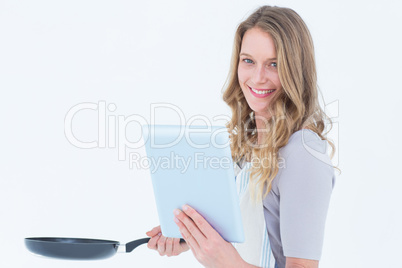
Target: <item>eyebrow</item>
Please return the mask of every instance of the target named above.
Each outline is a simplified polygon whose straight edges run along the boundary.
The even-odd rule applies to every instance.
[[[249,54],[242,52],[244,53],[240,53],[239,56],[243,56],[241,55],[247,56],[252,58],[253,57]],[[277,60],[277,58],[269,58],[266,60]]]

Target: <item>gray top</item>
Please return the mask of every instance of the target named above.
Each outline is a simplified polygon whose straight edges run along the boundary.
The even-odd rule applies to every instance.
[[[276,261],[277,268],[285,268],[286,257],[290,257],[319,260],[321,256],[324,234],[325,222],[331,194],[335,181],[334,169],[329,157],[326,152],[327,142],[320,139],[318,135],[311,130],[306,129],[295,132],[289,139],[288,144],[279,150],[279,171],[273,181],[272,188],[267,197],[263,200],[265,220],[273,254]],[[244,167],[244,162],[238,162],[240,168]],[[236,174],[241,169],[236,168]]]

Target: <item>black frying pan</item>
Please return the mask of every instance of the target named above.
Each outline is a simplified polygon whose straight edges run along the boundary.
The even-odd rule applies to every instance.
[[[131,252],[137,247],[142,244],[148,243],[151,238],[144,238],[132,241],[124,245],[121,244],[117,241],[93,239],[75,238],[40,237],[36,237],[32,238],[25,238],[25,244],[29,251],[36,254],[48,257],[65,259],[76,260],[95,260],[108,258],[114,255],[118,251],[127,253]],[[185,242],[182,238],[179,242]]]

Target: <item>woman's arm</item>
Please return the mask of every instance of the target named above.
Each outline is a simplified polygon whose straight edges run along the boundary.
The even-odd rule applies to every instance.
[[[286,268],[293,267],[313,268],[318,267],[318,260],[320,259],[323,245],[326,217],[329,205],[335,178],[333,168],[330,164],[330,158],[325,154],[317,154],[317,152],[325,152],[325,142],[321,141],[309,132],[307,132],[303,139],[298,140],[294,139],[291,147],[290,154],[285,156],[286,164],[277,180],[277,192],[280,196],[279,209],[279,229],[283,252],[287,259],[283,259],[282,266],[286,260]]]
[[[319,261],[315,260],[302,259],[298,258],[286,257],[286,268],[318,268]]]
[[[319,261],[313,260],[303,259],[287,257],[286,260],[286,268],[318,268]],[[243,261],[243,265],[237,267],[246,268],[261,268],[247,263]]]

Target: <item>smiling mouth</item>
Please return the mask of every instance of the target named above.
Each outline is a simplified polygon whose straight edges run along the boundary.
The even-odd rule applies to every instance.
[[[258,90],[248,86],[254,93],[261,95],[271,93],[275,91],[276,89],[260,90]]]

